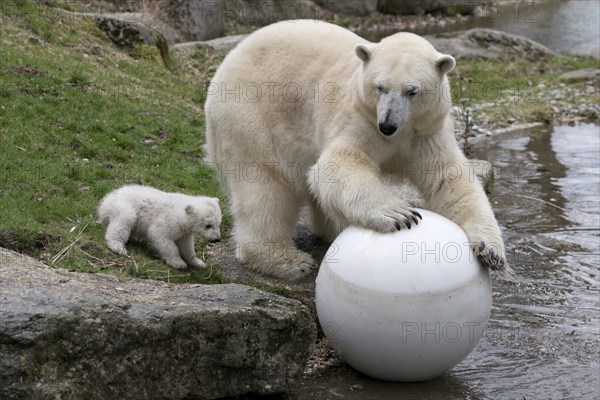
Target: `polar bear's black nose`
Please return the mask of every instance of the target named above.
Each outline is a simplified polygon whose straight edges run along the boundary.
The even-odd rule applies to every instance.
[[[221,238],[217,238],[209,240],[210,243],[216,243],[221,241]]]
[[[387,123],[383,122],[385,123],[379,123],[379,131],[383,134],[387,136],[391,135],[396,132],[397,128],[397,126],[392,124]]]

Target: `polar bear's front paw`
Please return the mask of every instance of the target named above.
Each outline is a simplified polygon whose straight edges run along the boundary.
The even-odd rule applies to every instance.
[[[277,268],[277,272],[273,274],[282,279],[289,281],[297,281],[309,275],[317,269],[317,264],[309,254],[300,251],[296,251],[296,256],[285,259]]]
[[[186,269],[187,267],[187,263],[181,259],[173,258],[169,259],[166,259],[165,262],[169,265],[177,269]]]
[[[375,209],[367,219],[366,227],[373,230],[386,233],[389,232],[398,231],[402,229],[411,229],[412,225],[417,225],[422,218],[421,214],[412,208],[409,204],[402,201],[397,200],[392,203],[384,205],[378,209]]]
[[[473,244],[473,249],[476,256],[487,266],[491,269],[496,270],[502,269],[507,266],[505,253],[503,247],[493,246],[483,241],[480,241]]]
[[[115,253],[122,256],[126,256],[128,254],[124,243],[114,240],[110,240],[108,241],[107,242],[107,246]]]
[[[205,269],[203,268],[206,268],[206,264],[203,261],[196,257],[194,257],[194,258],[190,260],[188,264],[193,267]]]

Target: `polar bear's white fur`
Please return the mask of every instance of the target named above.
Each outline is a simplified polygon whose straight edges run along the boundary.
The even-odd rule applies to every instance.
[[[342,229],[352,224],[383,232],[414,227],[419,217],[407,202],[396,196],[381,180],[382,175],[388,173],[410,180],[420,191],[428,208],[458,223],[466,232],[477,255],[492,267],[504,266],[505,255],[500,231],[487,198],[456,143],[450,116],[451,100],[446,74],[455,67],[452,56],[441,54],[425,39],[410,33],[398,33],[373,44],[344,29],[325,22],[302,20],[277,23],[256,31],[230,52],[214,76],[205,106],[207,128],[206,161],[217,169],[219,176],[229,188],[239,257],[266,273],[292,280],[307,275],[315,264],[311,257],[295,248],[292,237],[300,206],[309,203],[314,233],[332,241]]]
[[[218,199],[200,196],[191,196],[178,193],[167,193],[151,187],[136,185],[126,185],[106,195],[99,206],[98,212],[101,224],[106,227],[105,239],[109,248],[118,255],[127,255],[125,244],[131,238],[137,240],[147,240],[165,262],[175,268],[182,269],[188,265],[202,268],[206,267],[205,263],[197,258],[194,246],[194,235],[197,234],[207,241],[216,242],[220,240],[221,212]]]

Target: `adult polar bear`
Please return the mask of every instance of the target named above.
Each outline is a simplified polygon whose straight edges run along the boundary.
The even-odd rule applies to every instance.
[[[207,132],[206,161],[217,168],[220,177],[229,187],[239,257],[262,272],[293,281],[309,273],[314,266],[313,258],[295,248],[292,236],[301,205],[309,203],[314,233],[332,241],[349,223],[386,233],[418,224],[419,214],[381,182],[382,173],[392,173],[410,179],[420,191],[428,208],[453,220],[465,230],[476,254],[492,269],[505,266],[505,254],[499,228],[483,189],[467,168],[468,163],[455,142],[450,115],[451,103],[446,75],[456,65],[453,57],[439,53],[425,39],[409,33],[398,33],[373,44],[343,28],[321,21],[302,20],[279,22],[256,31],[229,53],[215,74],[205,106]],[[297,171],[304,171],[300,180]]]

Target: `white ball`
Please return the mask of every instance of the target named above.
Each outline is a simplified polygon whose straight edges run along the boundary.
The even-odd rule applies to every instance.
[[[489,273],[474,256],[465,233],[459,226],[442,216],[426,210],[418,210],[423,218],[417,225],[388,235],[350,226],[338,236],[325,255],[316,282],[316,307],[321,327],[332,345],[352,367],[372,377],[393,381],[421,381],[435,378],[456,365],[470,353],[483,335],[490,315],[492,302]]]

